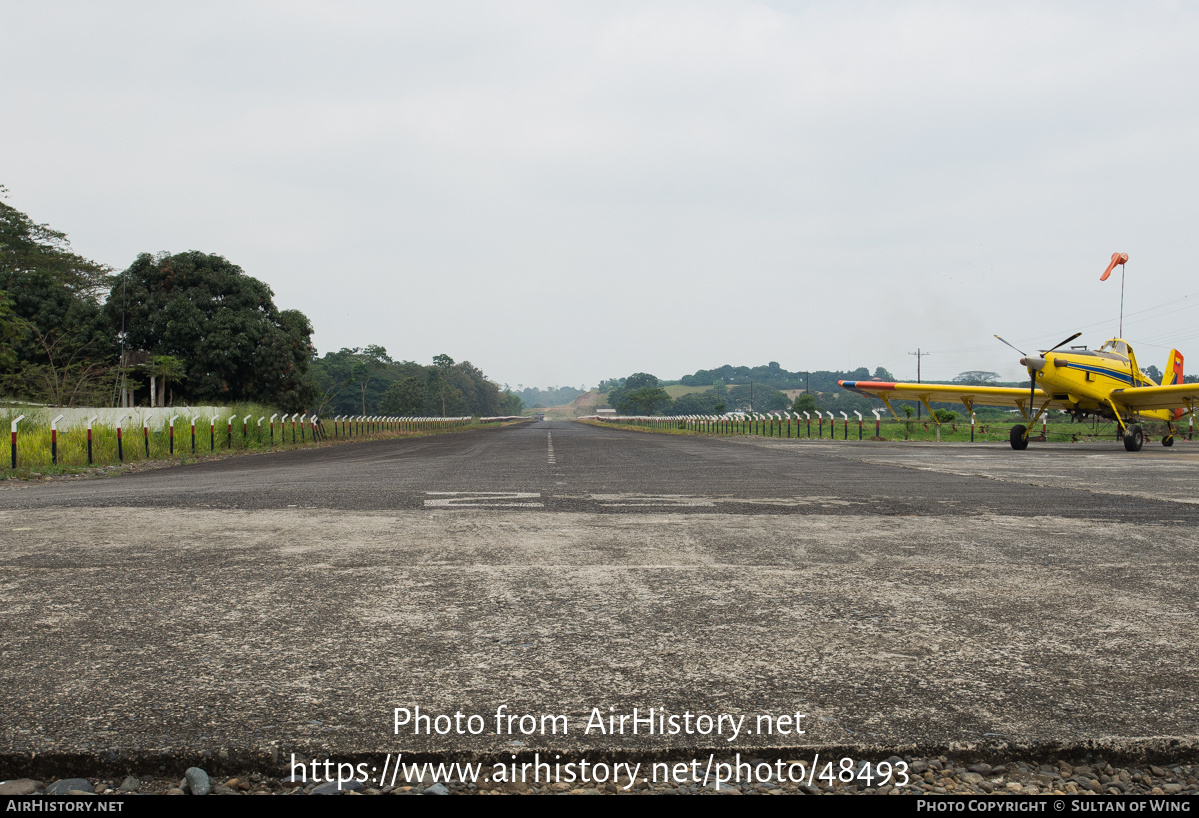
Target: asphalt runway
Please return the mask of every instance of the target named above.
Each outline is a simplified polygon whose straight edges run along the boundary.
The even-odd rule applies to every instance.
[[[561,421],[466,433],[250,456],[106,478],[4,485],[0,501],[0,760],[115,758],[206,752],[215,758],[334,754],[568,751],[575,753],[844,748],[863,753],[998,746],[1135,753],[1147,746],[1191,756],[1199,729],[1195,594],[1199,444],[1126,453],[1119,444],[980,445],[721,439],[655,435]],[[722,732],[669,735],[583,730],[594,714],[631,714],[633,710],[732,716]],[[396,735],[394,707],[480,716],[487,728],[480,734]],[[499,709],[508,714],[567,716],[568,734],[493,730]],[[776,717],[799,713],[804,733],[784,732]]]

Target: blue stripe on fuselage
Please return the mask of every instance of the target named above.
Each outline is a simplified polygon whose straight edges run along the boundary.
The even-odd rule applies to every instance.
[[[1067,364],[1067,368],[1074,368],[1111,378],[1128,384],[1133,386],[1133,380],[1131,375],[1122,372],[1101,367],[1081,364],[1070,361]]]

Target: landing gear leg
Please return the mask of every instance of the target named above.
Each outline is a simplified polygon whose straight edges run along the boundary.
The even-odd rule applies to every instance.
[[[1171,447],[1174,442],[1174,432],[1172,424],[1167,424],[1167,434],[1162,438],[1161,442],[1164,447]]]
[[[1126,425],[1121,417],[1116,405],[1109,399],[1108,403],[1111,408],[1122,433],[1123,441],[1125,447],[1127,451],[1134,452],[1140,451],[1143,445],[1144,439],[1143,429],[1138,425]]]
[[[1009,438],[1010,443],[1013,449],[1018,451],[1028,449],[1029,435],[1036,423],[1049,409],[1049,402],[1044,403],[1039,410],[1032,414],[1033,405],[1030,401],[1029,412],[1024,413],[1026,418],[1030,418],[1029,427],[1019,424],[1012,428]]]

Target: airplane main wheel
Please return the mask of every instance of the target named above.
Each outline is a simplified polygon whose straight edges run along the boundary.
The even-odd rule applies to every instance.
[[[1009,439],[1012,448],[1018,451],[1027,449],[1028,445],[1028,439],[1025,433],[1027,427],[1017,424],[1011,430]]]
[[[1171,447],[1174,443],[1174,437],[1172,434],[1168,434],[1162,438],[1162,445],[1166,447]]]
[[[1144,439],[1143,431],[1139,425],[1134,425],[1129,428],[1123,439],[1124,445],[1127,451],[1133,452],[1140,451],[1143,445]]]

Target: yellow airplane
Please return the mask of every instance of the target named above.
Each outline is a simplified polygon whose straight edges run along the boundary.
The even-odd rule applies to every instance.
[[[1055,351],[1081,335],[1077,333],[1051,349],[1019,359],[1031,375],[1029,388],[974,386],[960,384],[896,383],[877,381],[839,381],[840,387],[881,400],[895,414],[890,400],[919,400],[928,410],[931,417],[936,420],[929,401],[960,402],[973,417],[975,405],[1016,407],[1030,423],[1014,425],[1009,436],[1012,449],[1023,450],[1028,446],[1030,430],[1049,409],[1062,409],[1077,418],[1096,416],[1117,422],[1127,451],[1140,451],[1145,435],[1138,421],[1151,420],[1165,422],[1168,430],[1161,442],[1165,447],[1174,444],[1174,424],[1188,414],[1193,416],[1199,397],[1199,383],[1183,383],[1183,355],[1172,349],[1161,385],[1141,372],[1132,346],[1122,338],[1111,338],[1097,350],[1071,348],[1067,353]]]

